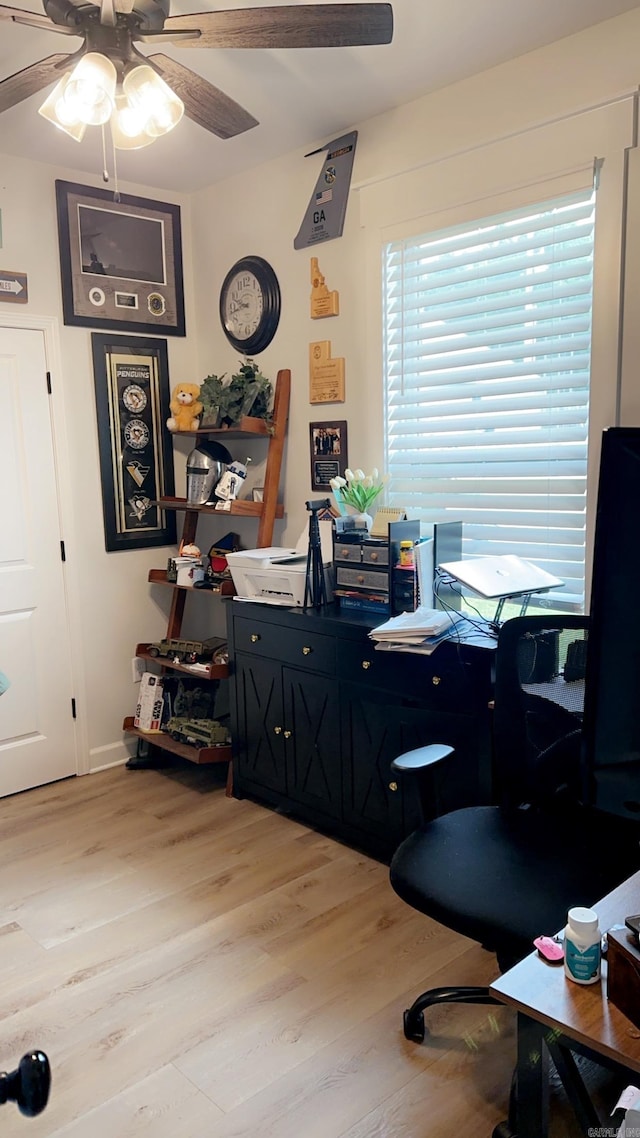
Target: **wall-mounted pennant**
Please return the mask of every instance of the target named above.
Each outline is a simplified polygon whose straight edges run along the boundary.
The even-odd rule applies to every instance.
[[[299,231],[294,241],[294,249],[301,249],[342,236],[358,131],[353,131],[306,155],[306,157],[327,151],[316,185]]]

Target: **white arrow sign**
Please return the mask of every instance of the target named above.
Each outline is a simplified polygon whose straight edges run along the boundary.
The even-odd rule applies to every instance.
[[[0,270],[0,301],[5,301],[17,303],[26,303],[28,298],[27,283],[27,274],[18,271]]]
[[[24,286],[16,279],[12,280],[0,280],[0,290],[13,293],[17,295],[24,290]]]

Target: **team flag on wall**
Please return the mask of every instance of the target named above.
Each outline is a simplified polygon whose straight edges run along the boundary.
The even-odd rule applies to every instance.
[[[353,131],[304,156],[307,157],[327,151],[321,170],[299,231],[294,240],[294,249],[305,248],[342,236],[358,131]]]

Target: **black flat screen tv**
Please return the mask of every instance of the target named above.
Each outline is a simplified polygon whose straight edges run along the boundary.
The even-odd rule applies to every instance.
[[[584,787],[586,800],[598,808],[623,817],[640,819],[640,589],[640,428],[620,427],[607,429],[603,434],[597,506],[584,712]]]

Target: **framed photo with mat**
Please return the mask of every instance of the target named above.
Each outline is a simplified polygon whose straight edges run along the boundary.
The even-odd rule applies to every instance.
[[[310,423],[311,486],[313,491],[331,491],[330,479],[339,476],[344,476],[344,471],[348,466],[347,443],[347,421],[324,421]]]
[[[116,202],[112,191],[57,180],[56,185],[57,210],[64,324],[145,333],[185,336],[180,207],[122,193]]]
[[[166,339],[92,333],[92,346],[106,551],[114,551],[176,544],[176,519],[173,511],[166,513],[156,505],[157,499],[174,494],[173,451],[170,434],[165,424],[169,413],[169,383]]]

